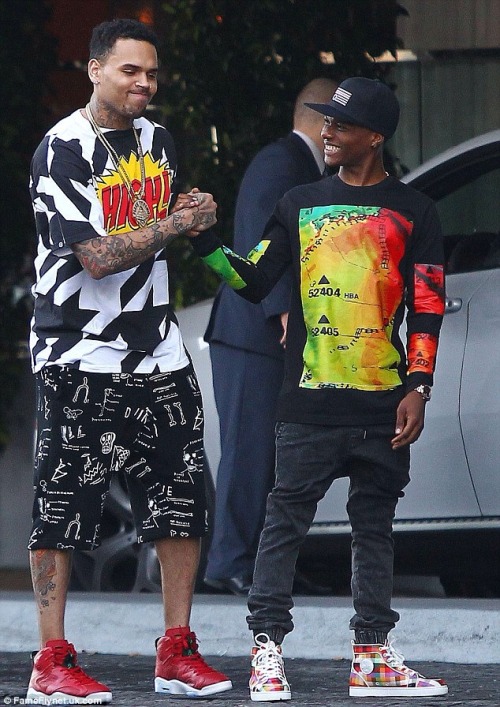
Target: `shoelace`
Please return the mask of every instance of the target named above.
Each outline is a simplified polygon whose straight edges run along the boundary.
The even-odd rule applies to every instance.
[[[198,650],[198,645],[196,641],[195,634],[193,633],[188,633],[182,640],[182,651],[183,655],[189,657],[199,655]]]
[[[75,679],[82,685],[95,685],[96,681],[92,679],[89,675],[87,675],[84,671],[79,665],[75,664],[68,669],[71,671],[71,677]]]
[[[278,677],[281,679],[285,680],[284,666],[282,656],[273,641],[269,640],[266,644],[256,640],[259,649],[255,656],[256,664],[261,672],[267,677]]]
[[[60,644],[62,645],[51,646],[54,658],[55,664],[67,668],[72,668],[76,666],[77,655],[73,645],[71,644]]]
[[[53,647],[55,663],[71,671],[71,677],[77,680],[80,684],[85,685],[93,684],[96,682],[91,678],[89,677],[77,663],[77,655],[73,645],[69,644],[65,646],[64,645]]]
[[[197,663],[198,670],[202,669],[206,672],[212,672],[213,669],[207,664],[199,652],[195,634],[193,632],[184,636],[175,637],[172,642],[172,647],[174,654],[182,656],[183,660],[188,660]]]
[[[387,641],[384,647],[384,655],[388,664],[392,667],[400,671],[409,675],[417,676],[423,678],[423,676],[419,673],[405,665],[404,661],[405,659],[403,655],[396,650],[391,642]]]
[[[387,663],[392,667],[397,668],[406,667],[404,664],[404,656],[396,650],[391,642],[387,641],[387,642],[384,646],[384,651]]]

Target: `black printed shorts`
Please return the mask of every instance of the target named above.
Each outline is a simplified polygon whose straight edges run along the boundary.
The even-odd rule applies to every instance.
[[[37,437],[35,455],[33,526],[28,548],[92,549],[100,545],[102,514],[112,475],[121,472],[127,484],[139,543],[167,537],[202,537],[207,531],[207,522],[204,471],[202,398],[195,374],[191,366],[178,371],[150,375],[90,373],[71,368],[52,366],[43,369],[37,376]]]

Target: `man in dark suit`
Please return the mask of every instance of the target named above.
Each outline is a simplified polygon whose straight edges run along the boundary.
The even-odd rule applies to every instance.
[[[291,276],[288,271],[261,304],[251,304],[237,295],[227,284],[223,284],[217,293],[205,339],[209,341],[216,403],[220,422],[221,442],[221,458],[217,476],[214,530],[207,564],[205,582],[209,587],[244,595],[249,592],[260,533],[264,522],[266,501],[274,479],[275,436],[274,431],[276,402],[283,378],[283,365]],[[329,79],[315,79],[305,86],[296,99],[293,118],[293,131],[283,138],[263,148],[254,158],[245,172],[238,195],[235,214],[234,251],[246,256],[257,243],[278,200],[291,188],[320,179],[324,170],[322,133],[323,117],[305,106],[305,102],[321,103],[331,99],[337,84]],[[314,591],[315,587],[303,578],[304,589]]]

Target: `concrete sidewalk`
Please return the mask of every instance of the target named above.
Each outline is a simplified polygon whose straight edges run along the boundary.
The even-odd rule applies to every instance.
[[[402,614],[395,633],[398,639],[396,646],[411,661],[435,661],[456,663],[485,664],[500,663],[500,600],[481,599],[394,598],[393,607]],[[79,652],[154,656],[154,639],[163,633],[161,596],[157,594],[97,594],[73,592],[69,595],[67,613],[67,635]],[[285,640],[286,657],[349,659],[351,655],[351,632],[347,629],[352,610],[350,597],[295,597],[294,615],[295,629]],[[251,638],[246,623],[247,608],[245,599],[226,595],[197,594],[195,598],[191,624],[199,637],[201,654],[213,656],[248,656]],[[31,592],[4,592],[0,593],[0,620],[1,650],[12,652],[29,652],[37,648],[37,619]]]

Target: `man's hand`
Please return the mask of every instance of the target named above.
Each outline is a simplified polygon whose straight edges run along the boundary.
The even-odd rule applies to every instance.
[[[193,208],[198,206],[198,202],[194,193],[179,193],[175,203],[170,210],[170,213],[174,213],[179,211],[185,208]]]
[[[281,347],[286,348],[286,338],[287,334],[288,318],[289,314],[288,312],[284,312],[280,314],[280,319],[283,332],[279,343],[283,346]]]
[[[72,245],[72,250],[82,265],[92,278],[98,279],[139,265],[180,235],[196,236],[216,223],[216,204],[211,194],[201,192],[194,188],[189,194],[180,194],[170,214],[163,219],[138,229],[119,234],[91,238]]]
[[[173,214],[180,211],[185,208],[196,208],[198,205],[198,201],[195,194],[199,193],[199,189],[193,188],[190,193],[179,193],[175,203],[170,210],[170,213]],[[199,231],[193,229],[192,234],[190,231],[184,235],[188,235],[196,236]]]
[[[395,431],[396,436],[390,441],[394,450],[412,443],[417,440],[424,426],[425,402],[420,394],[415,391],[410,391],[403,399],[399,405],[397,410],[396,427]]]
[[[171,212],[174,217],[174,224],[179,231],[190,237],[195,237],[201,232],[208,229],[217,222],[216,213],[217,205],[211,194],[200,192],[198,188],[193,188],[188,194],[180,193],[173,207]],[[192,218],[191,226],[187,231],[185,228],[186,222],[186,218]]]

